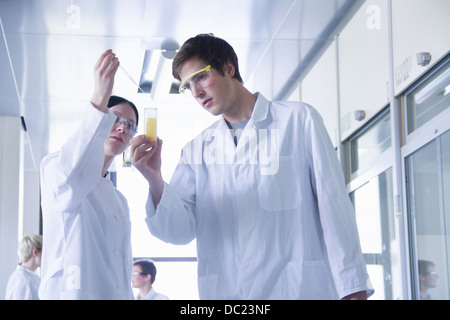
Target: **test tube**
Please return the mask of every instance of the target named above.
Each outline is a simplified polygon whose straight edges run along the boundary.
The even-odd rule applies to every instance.
[[[157,133],[157,109],[155,108],[146,108],[144,109],[145,129],[146,137],[150,137],[152,141],[156,141]]]

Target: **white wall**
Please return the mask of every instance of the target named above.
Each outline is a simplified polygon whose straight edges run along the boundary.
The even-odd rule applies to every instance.
[[[334,43],[326,50],[321,58],[310,71],[301,84],[301,101],[312,105],[322,116],[326,128],[334,146],[337,147],[340,141],[340,135],[338,129],[338,99],[336,47]]]
[[[4,298],[5,291],[8,278],[18,263],[17,247],[18,243],[18,224],[20,195],[20,176],[21,124],[20,117],[0,117],[0,174],[1,178],[0,183],[0,276],[0,299]]]
[[[341,139],[345,139],[353,132],[362,126],[382,108],[388,103],[389,97],[388,87],[389,79],[389,49],[387,0],[370,0],[365,3],[342,31],[338,38],[338,56],[339,72]],[[355,120],[354,113],[357,109],[365,112],[366,116],[362,121]]]
[[[393,60],[395,96],[399,94],[409,85],[416,80],[448,53],[450,49],[450,20],[448,16],[450,9],[450,0],[393,0],[367,0],[344,28],[335,41],[322,56],[301,82],[301,100],[311,104],[321,113],[330,136],[336,145],[335,133],[340,126],[339,141],[344,141],[361,127],[390,102],[389,92],[390,60]],[[428,66],[418,66],[416,56],[417,52],[429,52],[433,58]],[[361,121],[357,121],[353,115],[356,110],[364,110],[367,116]],[[389,33],[388,25],[389,21],[388,10],[392,2],[392,34]],[[389,56],[389,43],[392,36],[393,44],[393,56]]]
[[[450,10],[450,1],[446,0],[392,0],[393,24],[393,48],[394,52],[393,61],[395,74],[394,75],[395,94],[397,95],[427,70],[449,51],[450,43],[450,20],[449,16]],[[420,52],[428,52],[431,56],[431,61],[429,65],[422,67],[417,64],[416,54]]]

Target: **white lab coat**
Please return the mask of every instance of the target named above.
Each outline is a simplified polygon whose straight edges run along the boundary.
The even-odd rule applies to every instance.
[[[72,135],[59,151],[44,158],[41,164],[41,191],[43,215],[43,250],[41,270],[41,284],[39,293],[41,299],[134,299],[131,284],[132,267],[131,240],[131,225],[126,198],[113,186],[111,179],[100,177],[104,161],[104,143],[117,117],[110,111],[106,114],[99,111],[89,104],[84,114],[82,125]]]
[[[5,300],[39,300],[38,292],[40,281],[40,277],[34,272],[19,265],[11,275],[8,281],[5,296]]]
[[[155,291],[154,288],[151,288],[147,295],[141,300],[168,300],[170,299],[166,296],[162,294]],[[135,298],[137,300],[139,300],[140,296],[140,293],[138,293]]]
[[[310,105],[292,102],[270,102],[259,93],[252,116],[246,126],[236,148],[226,122],[222,118],[207,129],[183,149],[181,160],[174,173],[170,185],[165,183],[161,200],[156,211],[150,193],[147,202],[147,224],[152,234],[167,242],[178,244],[185,244],[196,238],[198,259],[198,283],[200,299],[337,299],[358,291],[366,291],[371,294],[365,262],[361,252],[353,208],[345,188],[342,171],[325,128],[319,115]]]

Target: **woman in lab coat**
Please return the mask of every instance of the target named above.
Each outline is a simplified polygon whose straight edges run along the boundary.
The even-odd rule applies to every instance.
[[[20,242],[18,251],[20,259],[20,263],[10,277],[7,284],[5,299],[8,300],[39,300],[38,292],[40,281],[39,275],[35,273],[36,269],[41,266],[42,242],[42,237],[39,235],[26,235]]]
[[[101,55],[94,68],[95,87],[93,96],[84,113],[84,118],[80,127],[58,151],[44,158],[41,164],[41,190],[42,196],[44,249],[42,258],[40,299],[133,299],[131,285],[132,263],[129,209],[125,198],[112,184],[107,171],[115,156],[123,153],[135,133],[138,120],[137,110],[131,102],[119,97],[111,96],[115,76],[119,63],[116,55],[110,49]]]
[[[364,299],[371,294],[365,263],[361,252],[353,209],[346,190],[340,165],[319,114],[309,105],[293,102],[270,102],[259,93],[253,94],[243,87],[234,50],[224,41],[211,35],[200,35],[188,40],[179,50],[173,62],[173,75],[181,81],[180,91],[189,91],[202,107],[212,114],[222,117],[184,147],[180,160],[169,185],[161,179],[161,141],[148,143],[140,135],[131,142],[131,161],[149,181],[150,189],[147,205],[147,223],[151,233],[164,241],[176,244],[186,244],[196,238],[198,259],[198,286],[200,299]]]

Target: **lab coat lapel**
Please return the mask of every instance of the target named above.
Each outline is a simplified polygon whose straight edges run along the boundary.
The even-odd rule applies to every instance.
[[[252,115],[249,121],[243,131],[236,148],[236,155],[235,153],[237,163],[244,163],[257,164],[258,158],[258,144],[260,140],[259,133],[259,129],[262,128],[262,122],[267,119],[269,108],[270,102],[263,96],[259,93],[256,93],[257,100],[256,100]]]
[[[217,129],[222,135],[222,139],[221,143],[216,144],[216,154],[222,154],[223,164],[230,164],[234,163],[235,159],[235,155],[236,147],[234,141],[233,130],[229,128],[224,118],[222,116],[218,124]]]
[[[268,114],[269,110],[270,101],[265,98],[262,94],[258,93],[256,93],[257,100],[256,100],[252,116],[251,118],[255,124],[256,125],[261,122],[267,119]]]
[[[209,130],[204,137],[205,140],[210,141],[214,140],[213,153],[210,149],[206,154],[207,156],[210,154],[214,156],[215,163],[230,164],[257,164],[258,158],[258,130],[263,127],[263,123],[268,117],[269,108],[270,102],[260,94],[256,93],[257,98],[251,118],[244,129],[237,145],[237,147],[234,142],[234,131],[228,127],[227,123],[223,117],[219,120],[215,128]]]

